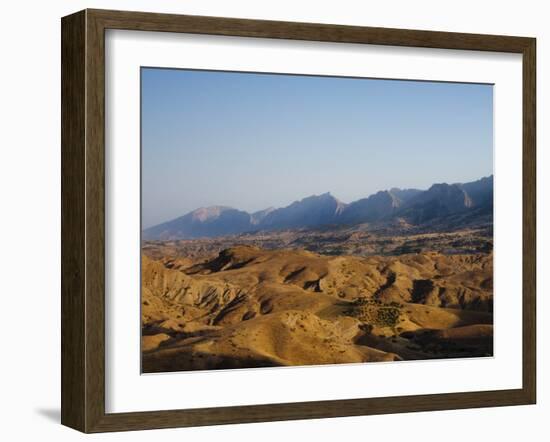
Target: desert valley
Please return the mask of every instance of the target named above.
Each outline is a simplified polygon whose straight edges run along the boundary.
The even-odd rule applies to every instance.
[[[493,179],[492,175],[473,182],[457,184],[435,184],[426,190],[408,189],[389,189],[345,205],[329,193],[305,198],[282,208],[270,208],[253,213],[222,206],[201,208],[175,219],[143,230],[142,237],[142,369],[144,373],[175,371],[390,361],[493,356]]]

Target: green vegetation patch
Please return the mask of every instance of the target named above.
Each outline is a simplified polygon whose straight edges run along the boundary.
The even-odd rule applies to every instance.
[[[358,319],[362,322],[369,324],[373,326],[394,328],[399,323],[402,305],[396,302],[384,303],[378,300],[359,298],[352,302],[351,306],[352,307],[344,311],[344,314]]]

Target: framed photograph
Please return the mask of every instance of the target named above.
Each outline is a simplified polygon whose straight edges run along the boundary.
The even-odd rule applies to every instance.
[[[535,246],[535,42],[534,38],[98,10],[87,10],[62,18],[62,423],[84,432],[97,432],[530,404],[536,401]]]

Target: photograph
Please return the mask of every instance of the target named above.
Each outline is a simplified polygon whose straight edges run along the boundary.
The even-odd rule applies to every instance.
[[[141,373],[372,363],[493,357],[493,244],[494,84],[276,73],[164,68],[152,66],[140,69],[141,169],[141,255],[141,332]]]

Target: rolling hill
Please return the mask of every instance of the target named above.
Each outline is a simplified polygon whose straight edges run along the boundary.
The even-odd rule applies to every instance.
[[[142,260],[142,370],[152,372],[320,364],[327,364],[483,356],[492,355],[493,331],[492,254],[483,254],[446,256],[439,253],[426,253],[388,257],[324,256],[302,250],[268,250],[247,246],[234,246],[206,260],[154,260],[144,254]]]

